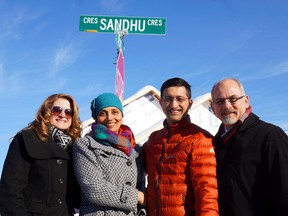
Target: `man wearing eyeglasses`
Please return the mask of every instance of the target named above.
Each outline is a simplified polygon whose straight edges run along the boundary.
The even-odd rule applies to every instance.
[[[245,93],[244,88],[240,81],[233,78],[221,80],[214,85],[211,92],[212,98],[211,106],[214,113],[222,122],[214,140],[215,149],[217,160],[217,172],[219,201],[219,212],[220,216],[288,216],[288,138],[284,131],[278,127],[260,120],[258,116],[253,113],[249,102],[249,98]]]
[[[218,216],[218,205],[217,201],[218,195],[216,173],[216,160],[214,150],[212,144],[212,136],[206,131],[192,123],[188,114],[193,102],[191,98],[191,87],[186,81],[180,78],[172,78],[164,82],[161,88],[161,96],[160,103],[163,111],[166,116],[163,129],[153,132],[150,136],[147,142],[143,145],[143,149],[148,179],[147,193],[148,197],[147,202],[149,212],[148,216],[182,216],[186,215],[193,216]]]

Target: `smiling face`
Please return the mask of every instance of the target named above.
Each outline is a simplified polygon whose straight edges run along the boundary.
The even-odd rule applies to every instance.
[[[193,102],[192,99],[188,98],[186,88],[183,86],[175,86],[167,88],[163,91],[163,95],[161,97],[160,103],[163,111],[166,116],[167,123],[170,125],[178,122],[184,117],[188,114],[188,112],[191,107]]]
[[[52,109],[52,107],[58,107],[62,108],[62,110],[59,114],[57,113],[52,112],[52,110],[51,111],[50,124],[63,131],[67,129],[71,126],[72,120],[72,118],[68,116],[66,116],[65,111],[66,109],[70,109],[71,111],[71,106],[69,101],[67,99],[61,98],[57,98],[59,99],[55,100],[51,108]]]
[[[217,117],[221,120],[224,125],[225,129],[230,129],[242,116],[245,112],[246,110],[249,106],[249,100],[248,96],[246,96],[241,88],[236,81],[228,79],[229,80],[224,80],[219,83],[214,89],[212,95],[212,101],[211,106],[213,111]],[[229,98],[240,98],[234,102],[230,101],[230,102],[226,99]],[[222,101],[221,103],[217,103],[217,101]]]
[[[114,107],[106,107],[99,111],[98,115],[97,116],[97,123],[105,126],[112,131],[118,133],[119,130],[123,120],[123,117],[121,112],[118,108]]]

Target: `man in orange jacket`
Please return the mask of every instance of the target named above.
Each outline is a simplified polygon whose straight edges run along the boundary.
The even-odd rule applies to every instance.
[[[147,193],[148,197],[147,201],[149,216],[182,216],[186,215],[193,216],[218,216],[218,205],[217,200],[218,196],[216,174],[216,162],[214,150],[212,144],[212,135],[203,129],[192,123],[188,114],[193,102],[191,98],[191,86],[184,80],[180,78],[172,78],[164,82],[161,88],[161,96],[160,103],[163,111],[166,116],[163,129],[153,132],[143,147],[146,169],[148,177]]]

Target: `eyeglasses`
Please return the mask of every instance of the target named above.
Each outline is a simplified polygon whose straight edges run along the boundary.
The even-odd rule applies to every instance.
[[[177,102],[181,104],[182,103],[188,99],[189,98],[187,98],[180,96],[173,97],[167,96],[168,97],[164,97],[163,101],[165,102],[163,103],[169,104],[175,100],[175,98]]]
[[[214,101],[213,102],[214,104],[221,105],[225,103],[225,99],[226,100],[231,104],[234,104],[239,100],[245,97],[247,95],[243,95],[238,97],[237,96],[233,96],[225,98],[218,98]]]
[[[56,116],[60,115],[62,113],[63,109],[67,119],[68,117],[69,119],[72,118],[73,114],[73,111],[70,109],[64,109],[60,107],[59,106],[55,106],[51,108],[52,114]]]

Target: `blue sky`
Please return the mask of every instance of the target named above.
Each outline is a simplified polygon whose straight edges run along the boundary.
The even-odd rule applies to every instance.
[[[124,37],[125,71],[125,89],[124,98],[128,98],[144,86],[151,85],[158,89],[166,79],[177,76],[186,79],[192,86],[193,98],[209,92],[213,84],[218,80],[225,77],[235,77],[241,79],[250,98],[253,111],[264,120],[275,124],[288,131],[287,99],[288,81],[288,2],[284,0],[185,0],[179,1],[153,0],[140,1],[132,0],[65,0],[53,1],[11,0],[0,0],[0,146],[0,173],[12,136],[33,120],[40,105],[48,95],[56,93],[68,93],[74,97],[80,109],[81,121],[90,118],[90,101],[102,92],[114,92],[116,51],[115,35],[110,33],[95,33],[79,32],[80,15],[90,15],[146,17],[162,17],[167,19],[165,36],[128,34]]]

